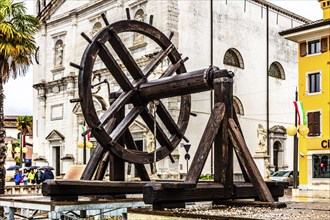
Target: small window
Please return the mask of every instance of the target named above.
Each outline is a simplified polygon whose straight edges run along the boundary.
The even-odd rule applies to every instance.
[[[317,93],[321,92],[321,75],[318,71],[318,73],[311,73],[306,76],[308,77],[307,79],[308,93]]]
[[[330,154],[319,154],[315,155],[314,153],[313,158],[313,178],[329,178],[330,174]]]
[[[321,45],[320,40],[314,40],[316,41],[312,41],[308,42],[308,54],[313,54],[320,53]]]
[[[92,30],[92,36],[95,36],[98,31],[102,28],[102,24],[100,22],[96,22],[93,27]]]
[[[321,134],[320,123],[321,119],[320,117],[321,115],[319,111],[315,111],[317,112],[309,112],[307,113],[308,123],[309,132],[308,136],[312,137],[316,136],[320,136]]]
[[[274,62],[270,65],[269,72],[269,76],[280,79],[285,79],[285,75],[284,70],[282,66],[279,62]]]
[[[227,65],[228,65],[241,68],[244,69],[244,64],[243,59],[239,51],[234,48],[231,48],[227,50],[225,54],[223,63]]]
[[[233,107],[237,115],[244,115],[244,109],[242,104],[239,98],[235,96],[233,96]]]

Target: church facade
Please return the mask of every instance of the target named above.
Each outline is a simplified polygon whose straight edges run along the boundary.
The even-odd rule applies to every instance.
[[[220,1],[182,1],[178,0],[166,1],[134,0],[106,1],[66,1],[62,0],[42,1],[37,0],[36,5],[36,14],[41,20],[41,28],[36,38],[39,47],[37,59],[38,64],[34,66],[34,160],[38,163],[47,163],[55,167],[55,173],[59,175],[65,173],[70,163],[84,163],[84,153],[88,159],[93,150],[89,149],[85,152],[76,145],[84,140],[81,134],[85,124],[79,103],[70,103],[71,99],[78,98],[78,70],[69,65],[71,61],[79,65],[83,52],[89,43],[79,34],[84,33],[90,38],[107,25],[100,15],[104,13],[110,23],[127,19],[126,8],[129,9],[131,19],[148,22],[153,14],[153,25],[168,36],[174,34],[171,40],[182,55],[182,59],[189,57],[185,64],[187,71],[206,68],[212,65],[235,72],[233,104],[241,125],[245,139],[252,155],[256,155],[256,159],[262,175],[266,175],[266,164],[273,170],[292,169],[293,139],[286,136],[285,127],[294,123],[294,109],[291,103],[294,99],[297,82],[297,49],[294,43],[283,39],[277,32],[306,23],[307,19],[265,1],[259,0],[236,1],[232,0]],[[190,147],[189,154],[194,155],[212,108],[214,96],[212,91],[192,95],[192,111],[196,117],[190,117],[188,128],[185,135],[189,140]],[[93,84],[101,84],[95,88],[93,105],[101,116],[109,106],[109,93],[120,89],[102,61],[96,57],[93,72]],[[141,69],[156,56],[160,49],[148,38],[140,34],[131,33],[119,35]],[[187,143],[183,141],[173,153],[175,164],[168,159],[157,162],[158,174],[166,176],[186,173],[187,167],[192,159],[187,163],[184,156],[186,152],[184,147]],[[129,128],[140,151],[148,151],[153,142],[151,131],[139,117]],[[164,100],[166,107],[173,117],[177,119],[180,108],[178,97]],[[165,59],[153,72],[151,77],[156,78],[169,66]],[[203,172],[205,174],[213,174],[213,155],[211,152]],[[239,175],[240,171],[237,163],[233,172]],[[120,64],[124,71],[125,67]]]

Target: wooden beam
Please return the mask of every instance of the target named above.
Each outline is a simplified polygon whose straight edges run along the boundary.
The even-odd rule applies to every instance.
[[[234,147],[236,154],[238,158],[242,164],[247,174],[257,193],[257,195],[260,199],[261,201],[268,202],[274,202],[274,200],[257,167],[254,161],[238,128],[236,125],[235,121],[233,119],[229,119],[229,136],[232,143]]]
[[[233,81],[232,77],[227,70],[221,70],[219,71],[215,71],[214,76],[216,78],[214,84],[214,103],[221,102],[225,103],[226,108],[226,112],[218,133],[215,139],[214,146],[214,180],[215,182],[223,184],[225,188],[225,193],[226,197],[230,197],[232,193],[233,188],[233,147],[229,141],[228,132],[228,119],[232,117],[232,103],[233,85]]]
[[[193,183],[197,183],[205,164],[210,151],[211,147],[224,116],[225,112],[225,107],[224,103],[216,103],[212,111],[203,134],[196,152],[192,162],[185,181],[188,182]]]

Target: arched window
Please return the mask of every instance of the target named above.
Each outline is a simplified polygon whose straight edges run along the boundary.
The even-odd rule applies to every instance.
[[[228,65],[241,68],[244,69],[244,62],[242,57],[238,50],[235,49],[235,48],[231,48],[227,50],[225,54],[223,63],[227,65]]]
[[[244,109],[242,104],[239,98],[235,96],[233,96],[233,106],[235,111],[237,115],[244,115]]]
[[[55,46],[55,58],[54,63],[55,61],[55,67],[58,67],[63,65],[63,41],[61,40],[57,40]]]
[[[139,9],[135,14],[134,19],[138,21],[144,22],[144,19],[145,15],[143,10],[141,9]],[[133,43],[136,44],[143,43],[144,41],[144,37],[143,35],[138,33],[134,33]]]
[[[284,70],[282,66],[279,62],[276,61],[272,63],[269,68],[269,76],[280,79],[285,79],[285,75]]]
[[[100,22],[96,22],[93,27],[92,30],[92,36],[96,36],[94,35],[102,28],[102,24]]]

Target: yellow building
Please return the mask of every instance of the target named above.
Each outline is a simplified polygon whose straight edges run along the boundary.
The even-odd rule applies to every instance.
[[[307,119],[307,123],[310,131],[306,137],[299,137],[299,144],[298,148],[299,156],[299,188],[308,189],[326,189],[330,190],[330,0],[319,0],[323,13],[323,19],[281,32],[280,35],[287,39],[299,43],[298,61],[299,65],[298,88],[298,99],[303,102]]]

